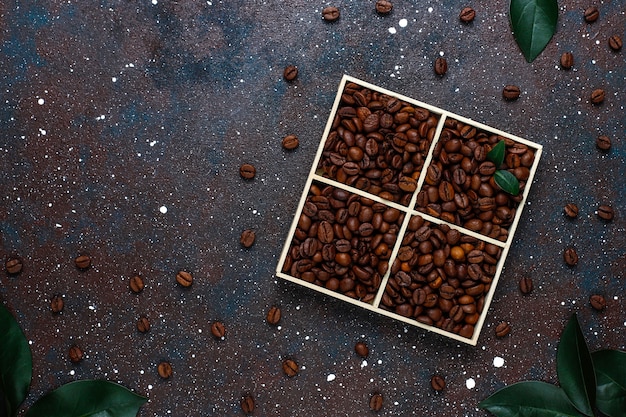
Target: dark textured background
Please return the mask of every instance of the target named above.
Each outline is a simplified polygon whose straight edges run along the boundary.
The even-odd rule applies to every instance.
[[[18,276],[0,275],[0,299],[15,315],[31,343],[34,359],[33,381],[24,409],[46,392],[74,379],[109,378],[149,397],[139,416],[241,416],[239,401],[243,392],[255,395],[258,416],[360,416],[370,414],[368,403],[372,392],[381,392],[386,400],[380,415],[485,416],[476,404],[497,388],[528,378],[556,382],[555,354],[560,333],[570,315],[577,311],[590,348],[625,348],[626,322],[626,139],[624,51],[611,52],[606,41],[614,33],[626,39],[626,7],[622,1],[597,1],[601,17],[593,24],[584,23],[582,12],[592,1],[561,1],[557,32],[544,52],[531,64],[526,63],[511,34],[507,1],[395,1],[392,15],[381,17],[374,12],[374,1],[336,1],[343,15],[332,25],[321,20],[321,9],[331,3],[303,1],[106,1],[4,1],[0,2],[0,256],[20,255],[25,269]],[[340,80],[346,73],[544,145],[542,160],[478,345],[473,348],[356,308],[275,278],[275,268]],[[173,278],[179,269],[191,270],[196,281],[190,289],[178,288]],[[303,369],[291,380],[281,373],[281,360],[294,357]],[[519,84],[523,95],[515,102],[503,102],[500,91],[505,84]],[[431,62],[442,52],[449,62],[449,73],[441,79],[434,75]],[[279,328],[264,323],[267,309],[275,303],[284,310]],[[128,291],[128,279],[137,272],[146,278],[146,288],[139,296]],[[572,269],[564,264],[561,252],[571,244],[579,251],[580,263]],[[240,232],[248,227],[257,230],[257,243],[248,250],[239,245]],[[70,364],[66,351],[77,342],[88,355],[80,365]],[[610,204],[617,210],[613,222],[602,222],[595,214],[598,204]],[[73,258],[81,252],[91,254],[94,266],[83,273],[74,267]],[[155,370],[160,359],[172,361],[175,376],[164,382]],[[227,325],[226,339],[218,342],[210,334],[210,323],[218,318]],[[281,137],[293,133],[300,137],[301,147],[289,153],[281,149]],[[57,293],[65,295],[65,311],[56,317],[50,311],[49,298]],[[478,18],[470,25],[459,23],[458,14],[466,4],[475,7]],[[587,302],[593,292],[607,296],[608,308],[599,314]],[[240,179],[237,168],[246,161],[258,167],[254,181]],[[523,274],[534,278],[535,291],[523,297],[516,286]],[[371,346],[366,367],[352,350],[359,339]],[[613,147],[607,154],[596,150],[595,139],[601,133],[612,137]],[[146,335],[136,332],[135,320],[144,313],[152,320],[152,330]],[[559,69],[559,55],[572,50],[576,62],[571,72]],[[497,340],[492,329],[503,319],[513,326],[510,336]],[[441,373],[449,386],[439,394],[430,389],[430,376]],[[568,221],[561,210],[568,201],[579,204],[580,218]],[[603,105],[591,106],[588,95],[597,87],[608,92]],[[286,83],[281,74],[287,64],[299,66],[297,81]],[[492,366],[496,355],[506,360],[502,368]],[[470,377],[477,383],[472,390],[465,386]]]

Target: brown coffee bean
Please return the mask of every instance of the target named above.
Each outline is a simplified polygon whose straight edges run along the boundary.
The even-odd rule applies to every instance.
[[[295,135],[286,135],[282,140],[282,147],[287,150],[292,150],[296,149],[299,145],[299,140],[297,136]]]
[[[76,345],[74,345],[70,348],[69,353],[69,359],[74,363],[78,363],[82,361],[84,356],[84,354],[81,348]]]
[[[297,375],[299,371],[299,367],[297,363],[292,359],[285,359],[282,364],[282,368],[285,375],[289,377],[293,377]]]
[[[150,323],[148,319],[143,316],[138,319],[138,320],[136,324],[137,330],[142,333],[147,333],[150,329]]]
[[[54,295],[51,300],[51,308],[52,312],[56,314],[61,312],[64,308],[64,301],[62,296],[60,295]]]
[[[280,308],[276,306],[272,306],[268,311],[266,318],[267,322],[272,325],[276,325],[280,322],[281,316],[281,312]]]
[[[75,264],[77,268],[82,270],[87,269],[89,268],[91,264],[91,260],[89,256],[87,255],[81,255],[76,258],[75,259]]]
[[[576,251],[573,247],[569,247],[564,250],[563,254],[563,258],[566,264],[570,266],[575,266],[578,262],[578,256]]]
[[[442,76],[446,74],[448,67],[447,61],[444,57],[439,57],[435,60],[434,65],[434,69],[435,73],[439,76]]]
[[[10,257],[6,260],[5,265],[5,267],[8,274],[13,275],[19,274],[22,270],[23,266],[21,259],[17,257]]]
[[[597,210],[597,214],[601,219],[609,221],[613,219],[614,217],[614,211],[612,207],[608,205],[600,205]]]
[[[431,379],[431,387],[436,391],[441,391],[446,388],[445,387],[446,385],[445,380],[442,376],[438,375],[433,375]]]
[[[519,87],[514,85],[506,85],[503,89],[502,91],[502,95],[505,100],[515,100],[520,96],[521,92]]]
[[[531,278],[527,277],[522,277],[519,282],[519,288],[522,293],[526,295],[531,293],[533,290],[533,282]]]
[[[284,79],[288,81],[292,81],[296,79],[298,75],[298,68],[293,65],[289,65],[284,68],[283,75]]]
[[[595,310],[600,311],[604,310],[606,307],[606,299],[601,295],[599,295],[595,294],[591,296],[589,301],[591,305]]]
[[[565,215],[570,218],[576,218],[578,215],[579,210],[576,204],[573,203],[569,203],[565,205],[564,210]]]
[[[189,287],[192,285],[193,281],[193,277],[189,272],[183,271],[182,270],[178,272],[176,276],[176,280],[178,284],[184,287]]]
[[[560,60],[560,64],[562,68],[566,69],[570,69],[573,67],[574,63],[574,58],[572,53],[570,52],[564,52],[561,56]]]
[[[139,275],[132,276],[129,282],[129,286],[132,292],[137,293],[139,293],[143,291],[144,287],[144,282],[143,278]]]
[[[462,9],[460,13],[459,18],[463,23],[468,23],[472,22],[475,18],[476,15],[475,10],[470,7],[466,7]]]
[[[605,97],[605,91],[602,89],[597,89],[593,90],[590,96],[590,100],[592,104],[600,104],[604,101]]]
[[[322,11],[322,16],[325,21],[332,22],[337,20],[340,16],[340,12],[338,8],[331,6],[327,6],[329,7],[325,7]]]
[[[355,351],[359,356],[363,358],[367,358],[369,353],[369,349],[366,343],[361,341],[355,344]]]
[[[608,151],[611,147],[611,141],[609,137],[605,135],[601,135],[597,137],[596,142],[596,147],[601,150],[604,151]]]
[[[255,406],[255,402],[254,398],[250,395],[246,395],[242,397],[241,401],[241,405],[242,411],[246,414],[251,414],[254,412]]]
[[[247,179],[252,179],[255,177],[256,171],[255,167],[250,164],[246,163],[241,165],[240,170],[240,174],[242,178]]]
[[[495,329],[495,333],[497,337],[503,337],[507,336],[510,332],[511,328],[509,324],[505,321],[503,321],[497,325]]]
[[[383,406],[384,401],[383,397],[380,393],[376,393],[371,396],[369,403],[369,406],[371,410],[377,412],[381,410]]]
[[[240,242],[242,246],[246,248],[250,248],[254,243],[255,241],[256,235],[254,231],[250,229],[248,229],[243,231],[240,237]]]
[[[387,0],[378,0],[376,3],[375,8],[378,14],[384,15],[388,14],[392,11],[393,7],[392,2]]]
[[[584,18],[587,23],[591,23],[595,22],[598,18],[599,16],[599,12],[596,6],[589,6],[584,12]]]
[[[213,322],[210,329],[212,334],[215,338],[222,339],[225,337],[225,327],[223,323],[219,321],[214,321],[216,322]]]
[[[172,376],[173,372],[173,371],[172,367],[170,363],[166,361],[163,361],[158,364],[157,369],[159,376],[164,379],[168,379]]]
[[[623,45],[622,39],[617,35],[612,35],[608,40],[609,47],[613,50],[617,52],[617,51],[621,50],[621,49]]]

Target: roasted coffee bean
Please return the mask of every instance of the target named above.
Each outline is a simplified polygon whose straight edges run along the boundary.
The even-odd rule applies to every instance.
[[[599,12],[596,6],[589,6],[584,12],[584,18],[587,23],[591,23],[595,22],[598,18],[599,16]]]
[[[446,385],[445,380],[442,376],[438,375],[433,375],[431,378],[431,387],[436,391],[440,391],[444,390]]]
[[[591,305],[595,310],[600,311],[604,310],[606,307],[606,299],[601,295],[599,295],[595,294],[591,296],[589,301]]]
[[[6,260],[5,265],[5,267],[8,274],[13,275],[19,274],[22,270],[23,266],[21,259],[17,257],[10,257]]]
[[[590,100],[592,104],[600,104],[604,101],[605,97],[605,91],[602,89],[597,89],[593,90],[590,96]]]
[[[381,410],[382,409],[384,400],[382,395],[380,393],[376,393],[371,396],[369,403],[369,406],[371,410],[377,412]]]
[[[392,2],[387,0],[378,0],[376,3],[375,8],[378,14],[384,15],[388,14],[392,11],[393,7]]]
[[[287,150],[292,150],[296,149],[299,145],[299,140],[297,136],[295,135],[286,135],[282,140],[282,147]]]
[[[298,74],[298,68],[293,65],[289,65],[285,67],[283,74],[284,79],[288,81],[292,81],[296,79]]]
[[[280,322],[281,316],[281,312],[280,308],[276,306],[272,306],[268,311],[266,318],[267,322],[272,325],[276,325]]]
[[[608,39],[608,43],[610,48],[615,51],[620,51],[623,45],[622,39],[617,35],[613,35]]]
[[[460,13],[459,18],[463,23],[468,23],[472,22],[475,18],[476,15],[475,10],[470,7],[466,7],[462,9]]]
[[[150,329],[150,323],[148,319],[146,317],[142,316],[137,321],[136,326],[138,331],[142,333],[147,333]]]
[[[601,150],[604,151],[608,151],[611,147],[611,141],[609,137],[605,135],[601,135],[597,137],[596,142],[596,147]]]
[[[253,165],[246,163],[242,164],[239,171],[242,178],[247,179],[252,179],[254,178],[256,173],[256,169]]]
[[[576,251],[573,247],[569,247],[564,250],[563,254],[563,258],[566,264],[570,266],[575,266],[578,262],[578,256]]]
[[[565,52],[561,55],[560,59],[560,63],[561,67],[568,70],[572,68],[574,64],[574,58],[572,53],[570,52]]]
[[[251,414],[254,412],[255,406],[255,402],[254,398],[250,395],[246,395],[242,397],[241,401],[241,405],[242,411],[246,414]]]
[[[180,285],[184,287],[189,287],[192,285],[193,281],[193,277],[189,272],[183,271],[182,270],[177,273],[176,278],[176,282]]]
[[[73,345],[69,350],[69,357],[70,361],[74,363],[78,363],[82,361],[84,356],[84,354],[81,348],[76,345]]]
[[[256,237],[255,231],[251,230],[252,229],[248,229],[243,231],[240,237],[240,241],[241,245],[245,248],[249,248],[254,244]]]
[[[504,99],[509,100],[515,100],[520,96],[521,92],[519,87],[514,85],[507,85],[503,88],[502,93],[502,95]]]
[[[527,277],[522,277],[519,282],[519,288],[522,293],[526,295],[531,293],[533,290],[533,282],[531,278]]]
[[[139,293],[143,291],[144,287],[144,282],[143,278],[139,275],[134,275],[134,276],[130,278],[129,285],[130,288],[133,293]]]
[[[339,8],[331,6],[327,6],[329,7],[325,7],[322,11],[322,16],[324,20],[331,22],[335,21],[340,18],[340,13]]]
[[[297,363],[292,359],[285,359],[282,364],[282,368],[285,375],[289,377],[293,377],[297,375],[299,371],[299,367]]]
[[[355,351],[359,356],[363,358],[367,358],[369,353],[369,349],[366,343],[361,341],[355,344]]]
[[[168,379],[172,376],[173,372],[173,371],[172,367],[170,363],[166,361],[163,361],[158,364],[157,369],[159,376],[164,379]]]
[[[506,336],[510,333],[511,329],[511,328],[508,322],[504,321],[502,321],[496,326],[495,331],[496,336],[501,338]]]
[[[600,205],[597,210],[597,214],[601,219],[609,221],[613,219],[614,217],[614,211],[612,207],[608,205]]]
[[[51,300],[51,308],[52,312],[56,314],[61,312],[64,308],[64,301],[62,296],[60,295],[54,295]]]
[[[212,323],[211,328],[211,333],[215,338],[222,339],[225,337],[225,327],[223,323],[219,321],[216,321]]]
[[[564,210],[565,215],[570,218],[576,218],[578,215],[579,210],[577,205],[573,203],[569,203],[565,205]]]
[[[442,57],[438,57],[434,62],[434,69],[435,73],[439,76],[442,76],[446,74],[448,67],[447,61],[446,59]]]
[[[75,264],[77,268],[82,270],[87,269],[90,267],[91,263],[91,258],[87,255],[81,255],[76,258],[75,259]]]

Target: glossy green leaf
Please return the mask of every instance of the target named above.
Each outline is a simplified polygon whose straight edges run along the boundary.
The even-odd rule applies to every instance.
[[[568,322],[561,336],[557,352],[557,373],[559,380],[561,386],[574,406],[581,412],[588,416],[593,416],[593,405],[595,402],[596,386],[596,382],[592,359],[580,327],[576,314],[574,314]]]
[[[148,400],[132,392],[126,388],[113,382],[97,380],[81,380],[64,385],[39,399],[29,410],[25,417],[135,417],[140,407]]]
[[[501,166],[504,160],[505,155],[506,147],[505,141],[501,140],[493,147],[487,155],[487,159],[494,163],[497,168]]]
[[[499,417],[582,417],[582,414],[572,405],[564,391],[559,387],[540,381],[525,381],[508,386],[498,391],[486,399],[479,403],[479,407],[487,410]]]
[[[626,352],[615,350],[603,350],[592,353],[592,358],[597,380],[596,393],[596,407],[603,413],[609,417],[624,417],[626,414]]]
[[[8,416],[15,416],[20,405],[27,395],[31,380],[32,374],[32,358],[30,348],[28,342],[18,324],[12,315],[4,306],[0,305],[0,407],[4,407],[2,414]]]
[[[504,191],[512,195],[517,196],[519,193],[519,182],[515,176],[511,172],[504,170],[497,170],[494,175],[494,180],[497,185]]]
[[[510,19],[515,39],[528,62],[532,62],[547,45],[555,32],[558,18],[558,7],[557,0],[511,0],[510,7]]]

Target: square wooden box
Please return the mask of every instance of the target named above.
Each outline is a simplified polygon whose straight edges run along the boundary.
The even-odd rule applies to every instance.
[[[277,267],[277,276],[366,309],[471,345],[476,345],[541,156],[543,146],[438,108],[344,75]],[[486,153],[501,139],[506,145],[504,168],[514,174],[520,182],[520,194],[515,197],[503,192],[493,181],[493,167],[486,158]]]

